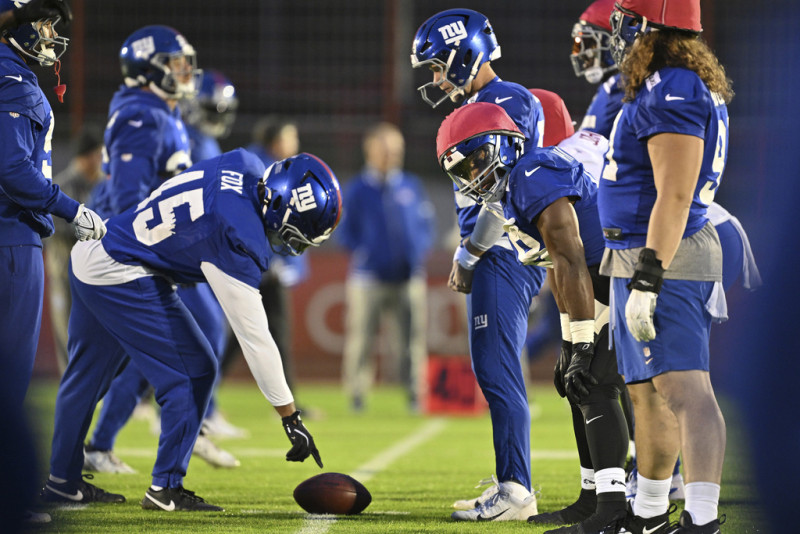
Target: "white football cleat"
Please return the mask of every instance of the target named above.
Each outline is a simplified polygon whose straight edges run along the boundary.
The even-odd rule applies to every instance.
[[[531,516],[538,514],[536,496],[520,484],[511,481],[496,483],[497,489],[496,493],[479,506],[470,510],[453,512],[451,516],[454,520],[469,521],[510,521],[514,520],[525,521]]]
[[[124,474],[134,474],[138,472],[116,456],[113,451],[99,451],[101,450],[87,451],[84,447],[84,462],[83,469],[87,471],[107,473]]]
[[[240,439],[249,437],[250,433],[247,429],[238,427],[229,422],[222,414],[219,410],[215,410],[211,415],[203,420],[203,430],[205,435],[221,438]]]
[[[240,462],[231,453],[220,448],[210,440],[207,436],[200,434],[196,441],[192,454],[201,458],[214,467],[231,468],[240,467]]]
[[[485,490],[484,490],[480,496],[469,499],[458,500],[453,503],[453,507],[457,510],[470,510],[476,508],[498,492],[498,483],[494,475],[493,476],[481,480],[475,487],[477,489],[488,484],[492,485]]]

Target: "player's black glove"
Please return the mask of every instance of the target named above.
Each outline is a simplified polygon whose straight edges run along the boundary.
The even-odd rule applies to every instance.
[[[300,417],[301,412],[298,410],[291,415],[282,418],[282,424],[287,435],[292,444],[291,449],[287,452],[286,457],[287,461],[296,461],[303,462],[310,454],[321,469],[323,465],[320,454],[310,433],[304,425]]]
[[[569,365],[572,354],[572,343],[562,339],[560,352],[554,370],[554,381],[555,389],[562,398],[566,397],[566,393],[564,377]]]
[[[61,21],[65,24],[69,24],[72,19],[72,12],[66,0],[32,0],[14,10],[14,18],[17,26],[24,24],[31,23],[40,20],[54,18],[60,15]]]
[[[588,396],[589,392],[588,387],[597,383],[596,379],[590,372],[590,367],[594,353],[594,343],[577,343],[572,345],[573,349],[569,366],[564,377],[566,393],[569,399],[576,404],[579,404],[582,397]]]

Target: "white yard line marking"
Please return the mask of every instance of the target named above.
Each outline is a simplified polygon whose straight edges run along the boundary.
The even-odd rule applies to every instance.
[[[433,437],[444,429],[447,423],[445,419],[437,418],[428,422],[415,432],[396,444],[380,453],[352,472],[351,476],[364,483],[383,470],[396,460]],[[336,516],[324,515],[314,515],[310,514],[297,534],[325,534],[337,520]]]

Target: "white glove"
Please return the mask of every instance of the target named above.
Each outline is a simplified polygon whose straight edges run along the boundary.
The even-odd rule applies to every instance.
[[[93,240],[101,239],[106,234],[106,228],[102,219],[93,211],[81,204],[77,214],[71,223],[73,225],[75,237],[80,241]]]
[[[636,289],[632,289],[626,304],[625,313],[628,329],[636,340],[641,342],[653,340],[656,336],[653,320],[658,294],[651,291],[643,291]]]

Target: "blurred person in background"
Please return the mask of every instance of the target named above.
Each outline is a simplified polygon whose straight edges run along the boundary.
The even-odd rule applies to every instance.
[[[55,223],[55,234],[45,242],[45,263],[47,278],[47,289],[50,308],[51,326],[54,339],[59,370],[62,374],[67,364],[67,331],[71,302],[68,273],[69,253],[76,240],[72,229],[67,223],[57,219]],[[105,176],[102,172],[102,155],[103,145],[101,133],[91,128],[86,128],[79,133],[74,145],[74,155],[68,167],[54,177],[54,182],[68,195],[82,203],[91,204],[92,191]]]
[[[191,163],[189,138],[178,107],[179,100],[196,97],[203,72],[197,68],[195,50],[181,33],[167,26],[151,25],[139,29],[125,39],[119,53],[121,70],[124,83],[112,98],[104,137],[106,153],[103,169],[109,178],[98,186],[94,204],[103,216],[116,215],[142,201],[166,180],[189,167]],[[142,395],[149,389],[149,383],[135,363],[130,362],[115,379],[104,398],[101,411],[85,452],[85,468],[91,471],[121,473],[133,473],[133,468],[114,455],[113,448],[119,432],[129,419]],[[214,348],[220,346],[226,332],[221,309],[207,283],[180,286],[179,293]],[[214,466],[232,468],[240,464],[229,452],[219,449],[202,430],[193,452]]]
[[[280,350],[284,373],[290,386],[294,388],[294,370],[291,346],[292,332],[292,324],[291,289],[306,280],[309,275],[308,255],[299,256],[275,256],[271,261],[271,267],[264,275],[259,288],[265,310],[269,319],[269,329]],[[266,116],[257,121],[252,132],[252,143],[246,148],[260,158],[267,168],[275,162],[294,156],[299,152],[300,143],[297,125],[291,120],[277,116]],[[302,406],[308,418],[313,418],[318,412],[306,406]]]
[[[409,411],[418,412],[427,356],[426,332],[427,324],[427,292],[425,262],[435,239],[435,224],[432,206],[418,177],[403,170],[405,143],[402,133],[394,124],[380,123],[366,130],[363,141],[364,169],[346,184],[344,190],[344,214],[339,233],[339,241],[350,253],[350,264],[346,287],[346,326],[342,373],[345,390],[355,413],[364,410],[376,373],[376,340],[381,327],[381,320],[386,319],[390,351],[395,366],[399,366],[401,382],[406,389]]]
[[[58,35],[56,25],[71,22],[71,11],[65,1],[40,1],[28,2],[0,0],[0,11],[4,26],[0,34],[0,319],[0,405],[3,415],[0,427],[4,436],[0,461],[3,483],[0,492],[0,522],[4,531],[17,531],[24,522],[48,522],[50,515],[31,512],[37,479],[36,448],[25,413],[24,402],[33,370],[41,324],[45,282],[42,240],[54,234],[52,214],[71,223],[74,235],[78,240],[100,239],[107,231],[99,216],[68,195],[52,182],[52,135],[54,128],[53,110],[40,87],[32,66],[53,67],[59,72],[59,59],[66,49],[69,40]],[[56,92],[61,102],[66,86],[59,85]]]
[[[203,70],[197,93],[194,97],[181,99],[179,105],[188,135],[192,161],[197,162],[222,154],[219,142],[231,133],[238,107],[238,97],[233,83],[218,70]],[[202,330],[208,337],[218,361],[222,365],[229,340],[229,329],[220,305],[204,283],[180,289],[181,298],[195,317]],[[203,424],[202,431],[204,438],[200,440],[199,455],[226,461],[229,465],[232,459],[224,454],[215,455],[213,446],[208,446],[208,453],[203,452],[207,444],[204,437],[235,438],[245,438],[249,432],[230,423],[217,407],[216,390],[222,377],[219,373]]]
[[[470,355],[475,376],[489,405],[492,428],[496,475],[481,481],[481,485],[492,483],[480,496],[456,501],[453,519],[478,521],[487,518],[494,521],[524,520],[537,513],[536,495],[531,492],[531,420],[526,385],[520,360],[526,336],[530,302],[538,294],[545,277],[545,268],[521,265],[504,234],[502,222],[476,202],[462,194],[454,185],[455,207],[462,241],[455,251],[448,288],[466,294]],[[424,69],[430,81],[418,89],[423,100],[434,108],[449,99],[456,107],[477,102],[492,102],[503,107],[525,136],[525,151],[543,145],[544,113],[540,102],[524,86],[501,79],[494,70],[494,61],[501,58],[501,49],[491,24],[483,14],[467,9],[452,9],[435,14],[423,23],[413,37],[411,67]]]
[[[600,272],[612,277],[614,338],[619,366],[633,401],[636,424],[637,492],[625,529],[636,534],[720,533],[718,506],[726,440],[726,424],[711,384],[709,339],[712,320],[721,318],[724,311],[724,292],[716,290],[722,281],[723,253],[718,235],[707,215],[720,183],[728,152],[728,103],[733,97],[731,82],[713,52],[699,37],[702,30],[699,0],[681,2],[620,0],[611,15],[611,51],[623,77],[624,103],[612,130],[607,160],[600,182],[599,207],[607,247]],[[680,453],[684,461],[686,503],[678,522],[669,526],[669,495],[675,463]]]

